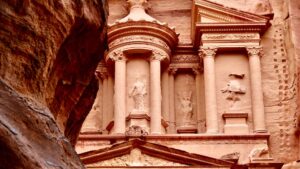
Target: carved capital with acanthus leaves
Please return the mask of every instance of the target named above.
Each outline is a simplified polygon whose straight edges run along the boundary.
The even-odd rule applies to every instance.
[[[248,46],[250,47],[246,47],[246,49],[248,53],[249,56],[258,56],[262,55],[262,47],[260,46]]]
[[[207,57],[213,57],[215,56],[217,51],[217,47],[211,46],[202,46],[199,50],[199,56],[204,58]]]
[[[150,60],[157,60],[161,61],[168,58],[167,52],[166,54],[165,52],[158,50],[153,50],[152,53],[151,57],[150,55]]]
[[[176,68],[170,68],[169,69],[168,68],[169,74],[174,75],[175,75],[178,69]]]
[[[112,60],[113,61],[126,61],[126,58],[122,50],[115,50],[117,51],[113,51],[108,54],[108,58]]]

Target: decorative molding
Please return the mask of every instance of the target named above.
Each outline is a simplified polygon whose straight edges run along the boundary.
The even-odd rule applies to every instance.
[[[169,74],[174,75],[175,75],[178,69],[176,68],[170,67],[168,70]]]
[[[132,136],[143,137],[148,135],[148,132],[143,128],[139,126],[135,125],[131,126],[130,126],[125,133],[125,136]]]
[[[172,59],[171,60],[172,63],[199,63],[200,61],[199,57],[198,57],[194,55],[184,55],[178,54],[180,55],[173,55]]]
[[[262,47],[260,46],[249,46],[247,47],[246,48],[246,49],[248,53],[249,56],[257,56],[262,55]]]
[[[133,43],[139,42],[146,43],[153,43],[155,45],[164,47],[166,50],[170,51],[170,49],[166,42],[156,37],[151,36],[147,35],[130,35],[132,36],[127,36],[121,37],[117,39],[116,39],[109,43],[109,47],[112,48],[113,48],[120,45],[124,46],[125,45],[128,43],[132,44]]]
[[[161,61],[167,59],[168,58],[168,54],[162,51],[158,50],[152,50],[152,55],[150,56],[150,60],[157,60]]]
[[[111,159],[99,162],[86,165],[88,167],[108,166],[187,166],[187,165],[174,162],[150,156],[142,153],[140,149],[136,148],[130,151],[130,154],[125,155]]]
[[[217,51],[217,47],[211,46],[204,46],[206,47],[202,46],[199,51],[203,54],[201,55],[203,58],[208,57],[213,57],[215,56]]]
[[[107,58],[108,60],[108,58],[114,61],[125,61],[126,59],[124,55],[123,50],[116,50],[109,52]]]
[[[258,33],[237,33],[227,34],[211,33],[207,33],[202,35],[202,40],[259,40],[260,38]]]

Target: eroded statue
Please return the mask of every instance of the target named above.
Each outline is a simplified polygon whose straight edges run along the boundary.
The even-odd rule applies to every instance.
[[[133,86],[130,92],[129,97],[132,97],[134,102],[134,110],[137,111],[145,111],[145,96],[147,95],[146,84],[145,79],[144,81],[138,80],[133,84]]]
[[[192,121],[193,114],[192,97],[192,91],[187,91],[189,92],[181,92],[183,93],[179,94],[180,102],[180,112],[183,116],[183,125],[189,125]]]
[[[246,92],[246,88],[243,86],[241,84],[238,79],[231,79],[233,80],[229,80],[225,87],[222,89],[220,90],[224,93],[228,93],[226,99],[231,101],[230,108],[234,107],[235,103],[240,100],[240,94],[245,94]],[[237,74],[230,74],[229,77],[234,77],[239,79],[243,79],[244,78],[244,74],[239,75]]]

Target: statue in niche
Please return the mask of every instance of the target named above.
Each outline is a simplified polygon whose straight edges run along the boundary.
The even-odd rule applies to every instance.
[[[193,114],[192,99],[192,91],[188,91],[190,92],[183,92],[181,93],[179,99],[180,97],[180,111],[182,115],[183,113],[183,125],[190,125],[192,121]]]
[[[134,110],[137,111],[145,111],[145,96],[147,95],[146,84],[145,80],[141,81],[142,80],[137,80],[133,85],[133,86],[130,92],[129,97],[132,97],[134,101]]]
[[[243,74],[229,74],[229,77],[233,77],[234,79],[229,80],[229,81],[223,89],[220,90],[224,93],[228,93],[226,99],[231,101],[230,106],[230,108],[233,108],[237,101],[240,101],[240,95],[246,93],[246,88],[239,83],[241,82],[237,79],[243,79],[245,75]]]

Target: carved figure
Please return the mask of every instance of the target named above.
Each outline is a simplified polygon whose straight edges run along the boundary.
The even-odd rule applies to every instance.
[[[144,111],[145,109],[144,97],[147,95],[147,89],[146,91],[145,81],[141,82],[143,81],[137,80],[133,85],[132,89],[130,93],[129,97],[132,97],[134,101],[134,108],[135,110]]]
[[[180,101],[180,110],[183,115],[184,115],[183,118],[183,124],[186,125],[191,123],[193,115],[192,99],[192,92],[190,91],[188,92],[184,92],[181,94]]]
[[[125,133],[126,136],[137,136],[142,137],[148,135],[148,132],[146,130],[139,126],[133,125],[132,127],[131,125]]]
[[[236,79],[232,80],[229,80],[229,81],[223,89],[220,90],[224,93],[228,93],[228,97],[227,95],[226,99],[232,101],[232,103],[230,105],[231,109],[233,107],[236,102],[240,100],[240,94],[245,94],[246,92],[246,88],[240,84],[241,83],[237,80]],[[244,78],[244,74],[238,75],[240,74],[232,74],[228,75],[237,78],[243,79]]]
[[[250,162],[251,161],[252,161],[256,159],[265,158],[269,158],[269,150],[267,146],[263,146],[265,147],[261,147],[252,149],[249,155]]]
[[[138,149],[134,149],[132,150],[131,150],[129,158],[129,161],[126,162],[126,165],[129,166],[144,166],[144,161],[141,151]]]

